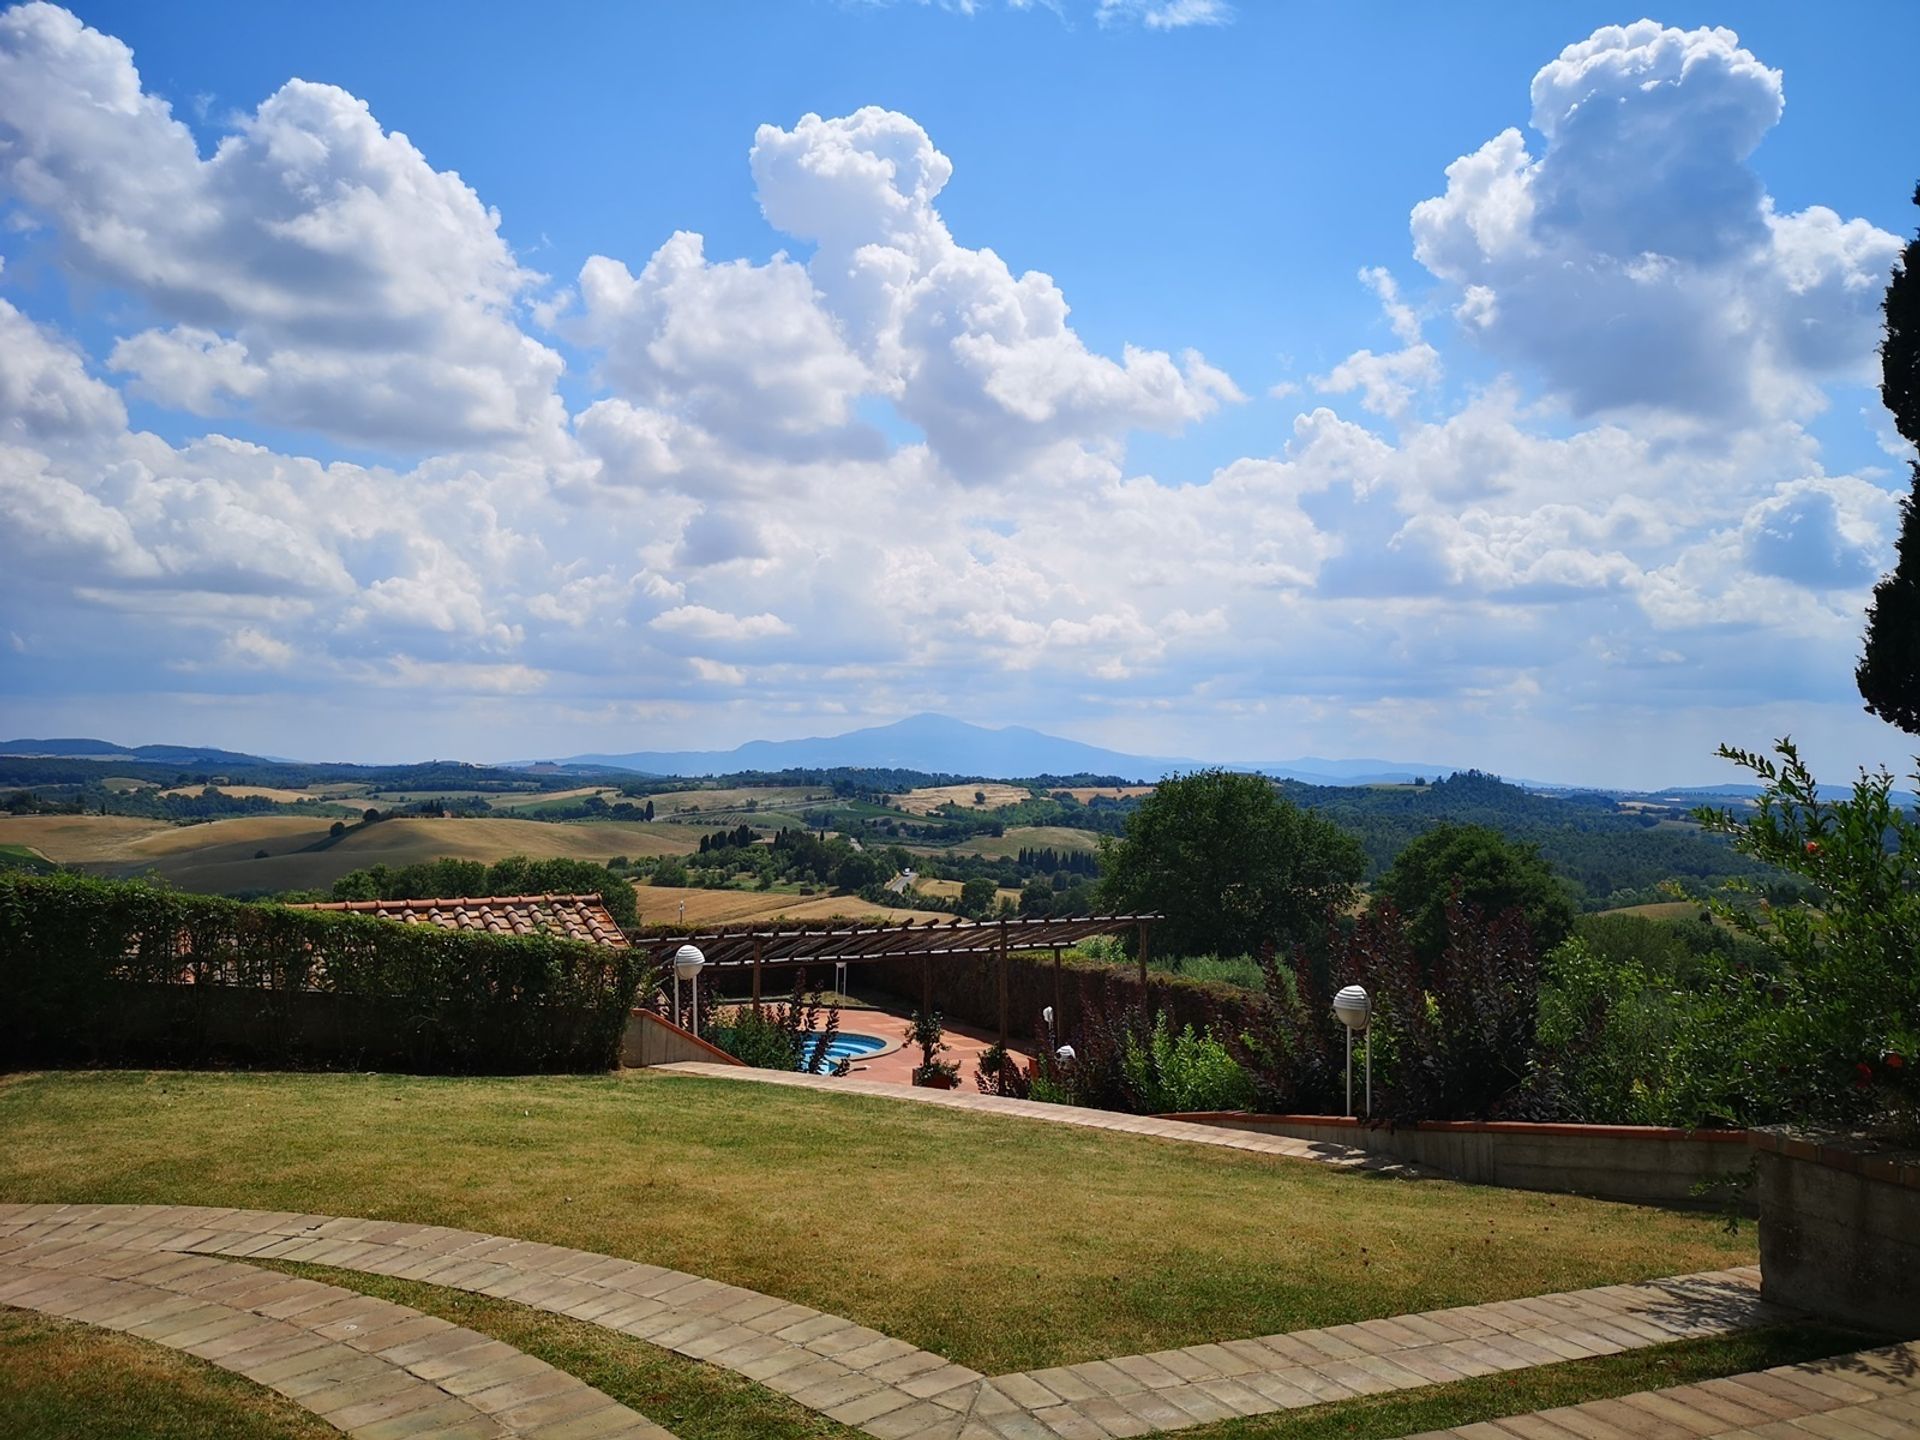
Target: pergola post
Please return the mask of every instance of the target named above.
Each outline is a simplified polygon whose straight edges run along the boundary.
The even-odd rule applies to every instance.
[[[764,942],[757,936],[754,942],[754,952],[752,976],[752,1009],[756,1015],[760,1014],[762,990],[762,973],[764,953]]]
[[[1056,944],[1053,948],[1053,1007],[1057,1024],[1065,1022],[1062,1007],[1062,948]]]
[[[998,957],[999,1045],[1004,1049],[1009,1041],[1009,980],[1008,931],[1007,922],[1002,918],[999,930]]]
[[[922,995],[921,1012],[922,1017],[930,1016],[933,1011],[933,993],[931,959],[923,954],[919,961],[922,986]]]
[[[1142,993],[1142,1004],[1146,1004],[1146,991],[1148,975],[1148,962],[1150,926],[1144,919],[1138,926],[1138,935],[1137,954],[1139,974],[1139,981]]]

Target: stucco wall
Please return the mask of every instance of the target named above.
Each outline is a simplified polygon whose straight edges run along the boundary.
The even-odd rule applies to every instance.
[[[650,1011],[634,1010],[629,1017],[623,1040],[621,1064],[630,1068],[668,1064],[687,1061],[703,1061],[736,1064],[743,1062]]]
[[[1920,1157],[1898,1158],[1762,1132],[1755,1136],[1761,1207],[1760,1244],[1765,1299],[1844,1322],[1911,1338],[1920,1335]]]

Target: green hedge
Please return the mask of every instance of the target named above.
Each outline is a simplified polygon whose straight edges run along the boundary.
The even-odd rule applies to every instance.
[[[644,953],[547,939],[498,937],[347,914],[243,903],[76,876],[0,876],[0,1067],[77,1064],[244,1065],[506,1073],[608,1069],[616,1062],[629,1006],[648,965]]]

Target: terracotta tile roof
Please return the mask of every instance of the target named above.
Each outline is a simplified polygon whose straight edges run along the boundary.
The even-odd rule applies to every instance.
[[[407,923],[432,924],[454,930],[480,930],[499,935],[520,936],[542,935],[626,949],[629,943],[598,894],[352,901],[304,904],[292,908],[371,914]]]

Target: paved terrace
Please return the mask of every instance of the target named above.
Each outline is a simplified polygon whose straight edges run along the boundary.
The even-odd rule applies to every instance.
[[[1787,1317],[1760,1301],[1753,1268],[1488,1304],[989,1377],[840,1317],[690,1274],[589,1252],[436,1226],[207,1207],[0,1205],[0,1302],[122,1327],[264,1381],[367,1440],[523,1434],[541,1440],[658,1437],[666,1432],[512,1348],[398,1306],[234,1262],[271,1257],[416,1280],[498,1297],[603,1326],[743,1375],[880,1440],[1036,1440],[1132,1436],[1637,1348],[1772,1323]]]

